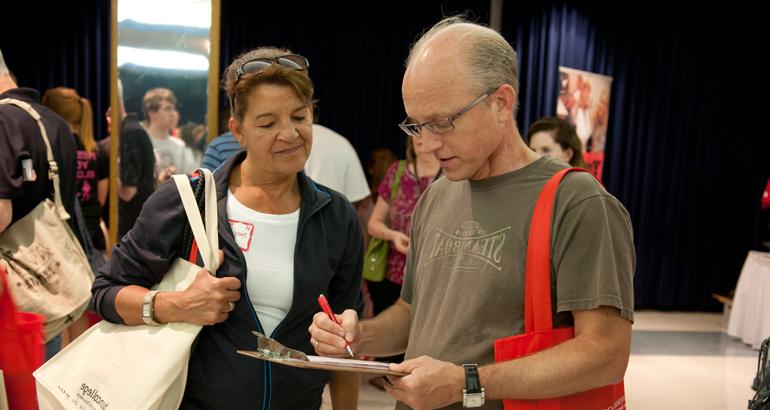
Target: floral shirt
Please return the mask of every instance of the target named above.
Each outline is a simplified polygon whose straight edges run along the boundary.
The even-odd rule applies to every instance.
[[[390,228],[408,235],[410,222],[412,213],[421,194],[433,180],[433,176],[420,177],[419,184],[414,173],[406,166],[402,174],[401,181],[395,200],[391,200],[391,187],[396,174],[399,162],[395,161],[389,168],[378,189],[378,193],[389,206],[387,224]],[[406,255],[399,252],[389,243],[390,247],[388,257],[386,279],[399,285],[403,284],[404,269],[406,260]]]

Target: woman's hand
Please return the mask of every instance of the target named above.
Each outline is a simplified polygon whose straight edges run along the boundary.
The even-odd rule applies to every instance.
[[[158,180],[159,182],[163,182],[170,178],[171,176],[175,174],[175,167],[172,165],[164,169],[159,172],[158,176]]]
[[[240,299],[240,290],[241,284],[239,279],[234,277],[216,278],[204,269],[200,269],[191,284],[186,290],[178,292],[161,292],[156,297],[156,320],[163,323],[172,322],[184,322],[201,325],[210,325],[223,322],[228,318],[229,314],[234,308],[234,303]],[[219,250],[220,264],[223,258],[223,253]]]
[[[409,240],[408,236],[398,231],[393,230],[390,236],[391,236],[390,240],[391,240],[394,249],[403,254],[407,253],[409,246]]]

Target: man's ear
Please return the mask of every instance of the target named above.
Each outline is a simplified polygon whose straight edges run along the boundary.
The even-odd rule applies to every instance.
[[[228,126],[231,132],[234,136],[237,142],[242,146],[243,146],[243,139],[242,134],[240,131],[240,125],[237,120],[233,117],[231,116],[228,121]]]
[[[508,121],[512,118],[517,98],[517,95],[514,89],[508,84],[502,84],[499,88],[493,95],[493,106],[498,119],[500,122]]]

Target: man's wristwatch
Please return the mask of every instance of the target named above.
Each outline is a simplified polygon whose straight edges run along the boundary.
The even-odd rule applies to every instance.
[[[478,368],[477,364],[462,364],[465,371],[465,387],[463,390],[463,408],[475,408],[483,406],[485,402],[485,391],[480,385]]]
[[[154,320],[154,300],[158,292],[159,291],[150,291],[145,294],[142,305],[142,319],[145,324],[150,325],[156,326],[161,324]]]

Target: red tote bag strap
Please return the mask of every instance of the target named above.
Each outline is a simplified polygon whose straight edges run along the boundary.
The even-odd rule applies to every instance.
[[[531,222],[529,234],[526,262],[525,307],[525,333],[530,333],[552,329],[551,292],[550,282],[551,246],[551,229],[554,199],[560,183],[566,174],[570,172],[589,172],[584,169],[578,168],[568,168],[560,171],[553,175],[545,184],[536,203]]]

